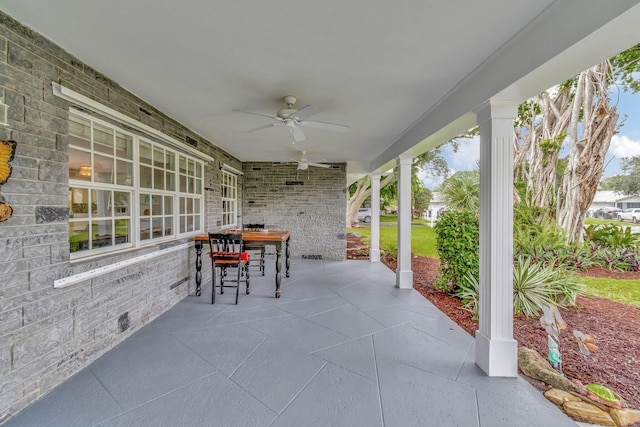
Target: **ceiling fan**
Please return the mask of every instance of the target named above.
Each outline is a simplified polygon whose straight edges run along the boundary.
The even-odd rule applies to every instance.
[[[329,168],[332,166],[331,165],[323,163],[317,163],[309,162],[307,158],[306,157],[306,151],[301,151],[301,157],[299,160],[291,159],[297,163],[297,170],[306,170],[310,167],[309,166],[325,168]]]
[[[252,129],[246,132],[253,132],[275,126],[285,126],[292,135],[294,142],[306,141],[306,136],[301,127],[308,127],[343,132],[347,131],[349,127],[345,125],[318,121],[310,121],[304,119],[320,111],[317,106],[307,105],[297,110],[294,107],[297,100],[294,96],[287,95],[283,99],[287,106],[277,111],[275,116],[245,110],[235,109],[233,111],[266,117],[276,120],[274,123],[262,126]]]

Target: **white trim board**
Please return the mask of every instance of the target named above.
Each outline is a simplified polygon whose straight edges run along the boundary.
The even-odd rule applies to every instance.
[[[54,281],[54,288],[64,288],[76,283],[81,282],[90,278],[96,277],[121,268],[138,263],[152,259],[180,250],[191,247],[191,243],[182,244],[163,249],[147,254],[121,261],[91,270],[60,279]]]

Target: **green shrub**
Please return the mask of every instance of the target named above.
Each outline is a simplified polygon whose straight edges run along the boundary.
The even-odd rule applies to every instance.
[[[572,273],[563,269],[559,269],[551,265],[545,265],[538,263],[534,263],[530,257],[520,256],[514,266],[513,276],[514,310],[515,314],[523,314],[529,317],[537,316],[544,305],[555,304],[562,307],[569,305],[574,306],[576,297],[581,291],[581,286],[575,279]]]
[[[591,224],[584,227],[584,240],[588,243],[595,243],[599,245],[613,248],[624,247],[638,247],[640,240],[640,233],[631,233],[631,227],[621,227],[611,224]]]
[[[557,227],[552,215],[549,209],[533,206],[529,206],[524,203],[514,206],[514,252],[517,254],[531,255],[542,250],[551,250],[564,247],[566,239],[563,231]]]
[[[580,294],[583,286],[576,281],[572,273],[562,270],[555,269],[553,266],[533,263],[531,258],[520,256],[514,266],[513,277],[513,305],[515,314],[524,314],[529,317],[537,316],[544,305],[555,304],[562,307],[569,305],[575,306],[576,297]],[[478,316],[479,286],[478,277],[468,273],[464,278],[463,282],[454,293],[462,301],[463,308],[473,313],[475,320]]]
[[[479,265],[479,220],[477,215],[469,211],[449,211],[440,216],[435,228],[436,236],[436,245],[441,263],[439,270],[440,275],[434,286],[439,289],[454,290],[462,283],[464,277],[468,274],[478,277]]]

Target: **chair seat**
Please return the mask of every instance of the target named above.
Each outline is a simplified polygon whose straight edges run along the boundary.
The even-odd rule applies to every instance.
[[[224,261],[232,261],[237,264],[237,252],[232,253],[222,252],[214,252],[208,254],[211,259],[214,255],[216,258],[215,262],[218,263]],[[241,255],[240,261],[246,262],[250,261],[250,254],[243,251]],[[225,259],[228,255],[229,259]]]

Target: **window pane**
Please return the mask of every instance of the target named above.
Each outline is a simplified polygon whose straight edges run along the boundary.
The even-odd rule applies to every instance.
[[[175,189],[175,174],[172,172],[167,172],[166,175],[166,190],[174,191]]]
[[[185,233],[186,231],[186,220],[185,216],[181,216],[180,219],[180,233]]]
[[[164,234],[165,236],[169,236],[173,234],[173,218],[171,217],[166,217],[164,220]]]
[[[198,213],[199,214],[201,212],[200,207],[200,200],[198,199],[194,199],[194,213]]]
[[[187,232],[190,232],[194,230],[193,225],[193,216],[190,215],[186,217],[187,221]]]
[[[114,160],[115,159],[95,154],[94,155],[94,160],[93,169],[92,173],[94,182],[109,183],[114,183],[113,175],[114,173]]]
[[[163,214],[163,210],[162,201],[163,197],[158,195],[153,195],[152,198],[151,215],[154,216],[162,215]]]
[[[70,115],[69,120],[69,144],[88,149],[92,148],[91,147],[91,128],[90,121],[83,118],[78,117]]]
[[[167,215],[172,215],[173,213],[173,197],[169,196],[165,196],[164,201],[164,214]]]
[[[200,228],[200,216],[194,216],[194,222],[193,224],[194,230],[199,230]]]
[[[164,172],[162,169],[158,169],[154,168],[154,188],[157,189],[163,190],[164,188]]]
[[[150,214],[150,202],[151,200],[150,195],[146,194],[140,194],[140,215],[143,216],[149,216]]]
[[[115,216],[130,216],[130,192],[114,192],[115,208]]]
[[[142,166],[141,164],[140,169],[140,187],[145,188],[152,188],[152,171],[151,167],[147,166]]]
[[[91,156],[89,152],[76,149],[70,146],[68,151],[69,157],[69,178],[71,179],[87,181],[91,181],[92,170],[91,165]]]
[[[161,147],[154,146],[153,151],[153,165],[160,168],[164,167],[164,151]]]
[[[121,244],[128,243],[130,242],[130,219],[115,219],[115,245]]]
[[[171,152],[167,151],[165,154],[165,168],[168,170],[175,171],[175,154]]]
[[[180,192],[187,192],[187,177],[184,175],[180,175]]]
[[[191,214],[193,213],[193,199],[189,198],[187,198],[186,205],[186,213]]]
[[[163,218],[154,218],[152,219],[153,229],[153,237],[155,238],[164,236],[163,235]]]
[[[100,220],[94,223],[93,231],[94,235],[93,237],[92,248],[96,248],[109,246],[113,246],[112,224],[112,220],[111,219],[107,220]]]
[[[129,135],[125,135],[120,133],[116,133],[116,155],[117,157],[131,160],[133,157],[133,138]]]
[[[196,177],[201,178],[202,176],[202,165],[201,163],[197,163],[196,166]]]
[[[188,179],[188,193],[189,193],[193,194],[195,190],[194,178],[190,177]]]
[[[108,154],[114,155],[114,131],[110,128],[98,124],[94,124],[93,135],[93,143],[94,141],[93,149],[96,151]]]
[[[87,221],[82,221],[78,222],[73,222],[69,223],[69,233],[70,251],[73,252],[81,251],[89,249],[89,236],[88,232],[89,222]]]
[[[186,158],[182,156],[179,156],[179,173],[181,174],[185,174],[187,173]]]
[[[201,194],[202,192],[202,180],[198,179],[197,178],[196,183],[195,194]]]
[[[121,160],[116,160],[116,168],[117,184],[131,186],[133,183],[133,163]]]
[[[70,194],[72,213],[73,218],[88,218],[89,195],[87,189],[76,188],[72,187],[70,190]]]
[[[92,216],[97,217],[109,217],[113,216],[113,204],[111,198],[112,192],[108,190],[91,190],[92,208]],[[103,233],[107,231],[102,230]]]
[[[142,141],[140,141],[139,146],[139,159],[140,163],[145,164],[151,165],[152,153],[151,149],[151,145],[149,143]]]

